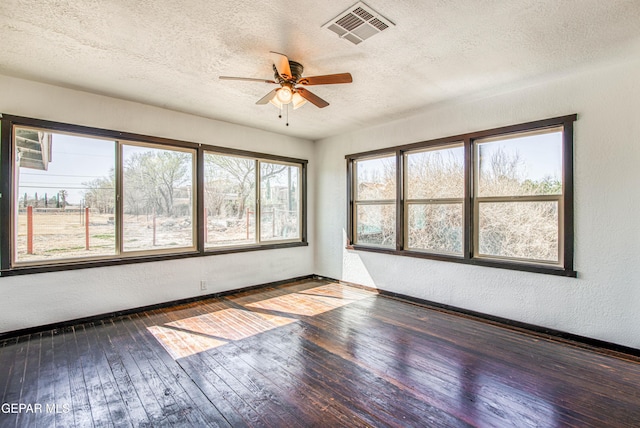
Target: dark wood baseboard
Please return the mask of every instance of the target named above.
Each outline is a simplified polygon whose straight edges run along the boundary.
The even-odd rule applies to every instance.
[[[220,292],[188,298],[176,300],[150,305],[101,314],[54,323],[32,327],[0,333],[0,340],[46,331],[65,328],[70,326],[94,322],[98,322],[106,319],[119,317],[147,311],[166,308],[183,304],[191,303],[206,299],[220,297],[233,294],[262,288],[273,287],[294,282],[315,278],[317,275],[310,274],[308,275],[277,281]]]
[[[625,346],[614,343],[549,328],[491,315],[458,307],[439,303],[381,289],[373,288],[353,283],[315,275],[316,279],[322,279],[377,292],[379,295],[408,302],[429,308],[475,319],[495,325],[543,337],[547,339],[559,341],[613,356],[640,361],[640,349]]]

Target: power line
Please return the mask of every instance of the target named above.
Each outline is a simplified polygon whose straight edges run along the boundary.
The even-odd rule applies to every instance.
[[[27,175],[43,177],[83,177],[98,178],[102,178],[106,176],[81,175],[61,174],[54,174],[46,173],[42,174],[34,173],[21,172],[20,175]]]
[[[75,190],[94,190],[94,188],[86,187],[71,187],[62,185],[56,186],[36,186],[22,185],[18,186],[22,189],[23,188],[27,188],[48,189],[57,189],[68,190],[66,189]],[[104,190],[102,189],[110,190],[114,190],[114,188],[108,187],[99,187],[98,190]]]

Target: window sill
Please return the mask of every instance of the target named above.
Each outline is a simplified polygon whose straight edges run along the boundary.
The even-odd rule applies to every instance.
[[[491,260],[474,258],[465,258],[457,256],[436,254],[415,251],[388,249],[390,248],[373,247],[358,245],[350,245],[346,247],[347,250],[372,252],[393,255],[427,259],[431,260],[452,262],[470,265],[498,268],[511,270],[545,274],[568,277],[577,278],[577,272],[573,270],[567,270],[560,267],[540,265],[541,264],[528,264],[515,262]]]
[[[105,267],[132,264],[154,262],[199,257],[206,257],[226,254],[266,250],[308,246],[308,242],[290,242],[276,244],[254,245],[245,247],[223,248],[214,251],[206,250],[203,252],[188,252],[168,254],[128,257],[111,258],[107,260],[77,261],[55,263],[57,264],[22,266],[0,271],[0,278],[21,275],[64,271],[100,267]]]

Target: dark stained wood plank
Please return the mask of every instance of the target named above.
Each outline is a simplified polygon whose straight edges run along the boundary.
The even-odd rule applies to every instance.
[[[96,427],[113,426],[106,395],[101,382],[100,372],[109,368],[102,364],[101,352],[96,346],[93,350],[91,346],[92,338],[90,337],[94,332],[93,323],[86,325],[79,325],[74,328],[76,343],[76,354],[83,370],[85,385],[87,396],[91,410],[92,421]]]
[[[478,417],[469,418],[464,410],[472,407],[480,409],[476,413],[482,413],[486,410],[482,417],[485,423],[501,425],[510,420],[509,412],[495,408],[495,402],[485,403],[479,393],[465,394],[465,386],[474,373],[469,362],[473,361],[473,356],[461,356],[469,359],[463,363],[459,354],[456,358],[440,358],[439,352],[430,352],[437,343],[430,343],[431,347],[421,347],[413,338],[409,344],[396,339],[408,336],[394,329],[384,334],[385,327],[373,324],[360,325],[354,324],[355,317],[348,317],[348,325],[342,325],[341,330],[357,334],[358,348],[346,349],[341,347],[342,339],[339,334],[328,335],[327,331],[340,331],[321,319],[326,318],[321,316],[308,321],[314,325],[311,329],[314,334],[309,339],[323,349],[327,349],[415,396],[422,401],[438,408],[449,408],[453,414],[469,423]],[[449,353],[445,346],[440,345],[440,350],[445,356]],[[392,343],[385,342],[390,337],[396,338]],[[545,409],[538,409],[539,413]]]
[[[0,371],[0,397],[3,403],[6,402],[5,397],[9,381],[14,370],[14,363],[18,347],[14,346],[17,342],[18,338],[11,338],[3,341],[3,345],[0,351],[0,367],[3,367]]]
[[[22,336],[17,338],[10,348],[5,351],[13,355],[11,365],[5,384],[3,398],[0,403],[20,404],[20,398],[27,359],[27,355],[29,346],[29,336]],[[0,411],[0,422],[5,418],[7,426],[15,426],[19,414],[6,414]]]
[[[33,406],[34,412],[31,411],[18,414],[16,418],[16,427],[27,427],[34,426],[36,419],[35,406],[37,404],[37,396],[38,378],[40,367],[41,333],[35,333],[30,335],[28,348],[25,365],[25,373],[19,401],[22,403]]]
[[[226,383],[217,375],[207,363],[200,358],[180,360],[180,365],[207,397],[210,402],[214,403],[217,409],[230,424],[234,427],[257,426],[264,426],[264,423],[258,414]],[[140,317],[146,328],[155,327],[169,321],[161,311],[154,311],[148,312],[146,317]],[[160,345],[157,352],[166,352]]]
[[[229,370],[225,361],[229,358],[228,354],[235,346],[232,337],[255,333],[256,329],[264,328],[264,326],[256,325],[256,319],[252,319],[250,324],[239,318],[242,314],[222,302],[220,306],[208,310],[202,305],[198,305],[192,309],[198,314],[189,318],[197,319],[203,316],[209,317],[209,321],[218,321],[226,326],[226,330],[215,327],[217,331],[222,331],[228,343],[215,349],[199,353],[206,363],[241,397],[255,409],[269,425],[283,426],[287,419],[292,420],[295,413],[298,421],[304,424],[306,415],[300,414],[297,408],[290,406],[285,402],[280,401],[278,395],[273,391],[279,387],[268,381],[261,370],[256,370],[244,360],[235,355],[231,357],[234,361],[233,370]],[[213,326],[204,322],[193,321],[194,328],[205,328]],[[179,324],[182,320],[170,317],[173,325]],[[225,314],[217,319],[212,319],[211,314]],[[195,333],[202,333],[202,330],[191,330]]]
[[[438,342],[445,343],[447,348],[456,352],[466,360],[466,364],[473,368],[470,373],[481,370],[485,379],[489,381],[500,382],[505,387],[519,390],[531,403],[535,395],[540,395],[546,390],[553,390],[557,396],[566,388],[566,376],[576,376],[576,370],[579,374],[574,381],[579,387],[579,391],[567,391],[575,400],[581,391],[589,390],[593,378],[589,369],[580,374],[580,368],[573,364],[565,365],[563,370],[552,373],[549,369],[557,366],[558,361],[565,358],[562,352],[557,352],[562,346],[554,342],[544,341],[528,336],[523,339],[522,335],[506,329],[497,329],[491,327],[491,332],[487,331],[486,324],[467,320],[467,324],[476,327],[464,334],[457,332],[449,331],[449,341],[437,340],[414,330],[412,337],[412,348],[421,349],[428,353]],[[583,420],[591,420],[597,424],[601,415],[615,415],[618,411],[615,403],[609,403],[605,396],[599,402],[591,404],[584,409],[589,409],[588,414],[582,415]],[[547,349],[532,359],[530,358],[532,345]],[[376,315],[367,322],[374,327],[369,331],[377,331]],[[572,419],[575,412],[560,406],[561,413],[565,412]],[[450,324],[465,325],[458,319],[456,323],[449,323],[438,330],[451,329]],[[441,346],[431,358],[447,354]],[[605,395],[613,395],[625,383],[616,382],[616,389]],[[523,355],[510,363],[510,359],[520,351]],[[541,382],[540,371],[547,371],[548,375]],[[460,340],[454,343],[451,338],[460,338],[469,337],[469,340]],[[495,341],[508,343],[508,346],[498,344],[491,346]],[[626,395],[617,401],[625,401],[630,395]],[[395,318],[401,318],[407,314],[397,314]],[[540,396],[538,400],[542,402],[547,400]],[[477,347],[468,346],[475,341]],[[550,359],[554,361],[549,363],[545,361]],[[435,329],[432,322],[430,329]],[[518,401],[517,394],[513,400]],[[597,358],[604,357],[593,354]],[[635,386],[627,385],[636,390]],[[393,309],[389,314],[395,314]],[[376,311],[377,315],[383,311]],[[420,346],[423,339],[424,346]]]
[[[133,341],[132,346],[132,352],[137,352],[135,358],[139,365],[144,365],[148,362],[152,366],[165,378],[175,382],[174,388],[179,391],[179,395],[184,395],[187,402],[191,402],[194,409],[201,414],[205,426],[220,427],[226,427],[230,426],[228,422],[215,406],[184,372],[180,366],[170,357],[146,329],[138,315],[127,316],[127,322],[122,323],[129,333]]]
[[[317,418],[312,422],[307,422],[308,426],[325,423],[329,426],[378,426],[382,422],[358,407],[350,404],[350,398],[345,402],[335,399],[335,395],[323,380],[328,372],[320,373],[305,370],[301,371],[300,360],[293,357],[293,355],[304,351],[300,349],[298,342],[298,329],[305,327],[298,324],[294,325],[284,327],[278,333],[281,339],[289,341],[280,347],[267,337],[277,334],[273,331],[233,343],[245,353],[246,357],[242,354],[234,353],[233,357],[247,358],[252,366],[280,388],[282,396],[281,400],[288,402],[291,407],[296,407],[301,411],[305,412],[305,416],[297,416],[301,421],[311,417]],[[254,353],[259,355],[260,359],[252,358]]]
[[[466,426],[463,422],[440,410],[416,399],[383,379],[318,346],[309,339],[309,327],[307,326],[299,334],[305,338],[300,341],[301,349],[297,357],[288,354],[288,358],[294,358],[296,364],[303,368],[308,382],[317,381],[321,387],[361,416],[366,413],[377,422],[372,425],[395,426],[423,426],[428,423],[434,426]],[[288,345],[287,337],[272,335],[269,342],[270,347],[275,348],[277,353],[287,353]]]
[[[29,345],[29,336],[20,336],[12,346],[14,350],[13,360],[3,396],[3,402],[14,403],[18,403],[22,386],[23,378],[25,374],[25,370]]]
[[[296,349],[296,347],[292,347],[288,345],[282,345],[280,351],[281,352],[288,356],[288,358],[292,358],[292,356],[288,355],[292,349]],[[330,367],[325,367],[324,370],[320,369],[317,372],[319,377],[323,377],[323,373],[330,372],[334,369]],[[260,336],[259,342],[264,343],[271,334],[271,332]],[[291,337],[299,337],[300,333],[293,333],[280,337],[286,340]],[[344,397],[351,397],[353,396],[357,397],[357,393],[354,395],[354,391],[351,391],[346,394],[343,394]],[[271,291],[268,296],[270,298],[276,297],[279,293],[276,291]],[[307,358],[302,358],[301,362],[303,366],[308,366],[307,362]],[[394,410],[389,412],[388,418],[393,419]],[[268,341],[267,348],[273,347],[275,343]],[[260,352],[263,352],[260,357],[264,357],[264,353],[269,351],[264,349]],[[324,361],[323,357],[318,358],[314,356],[311,358]],[[256,343],[254,341],[251,347],[255,347]],[[405,398],[404,401],[411,400],[411,398]],[[406,423],[411,421],[405,420],[401,423]],[[381,421],[378,421],[374,424],[380,424]],[[391,423],[388,419],[385,423]],[[450,419],[452,418],[445,417],[445,419]],[[363,400],[354,400],[358,402]],[[396,423],[400,423],[400,421],[396,421]],[[353,368],[350,372],[352,373]],[[278,357],[274,355],[274,357]]]
[[[347,412],[343,406],[327,396],[326,386],[310,385],[308,373],[300,374],[300,366],[294,362],[294,358],[290,354],[299,352],[297,329],[305,327],[299,324],[289,325],[278,330],[277,335],[289,341],[281,350],[273,353],[274,345],[268,338],[277,332],[272,330],[240,341],[236,341],[229,345],[240,348],[243,352],[233,351],[231,358],[245,358],[252,367],[280,388],[284,400],[289,403],[290,409],[304,409],[305,415],[298,415],[295,411],[291,412],[302,422],[310,416],[316,417],[315,421],[308,421],[309,426],[322,422],[332,426],[352,425],[361,426],[380,423],[365,413],[359,415],[354,414],[350,417],[345,417],[346,414],[353,413],[353,407]],[[220,306],[208,301],[202,308],[211,311],[219,310]],[[238,307],[234,302],[228,302],[233,307]],[[255,359],[254,354],[260,355]]]
[[[150,425],[150,420],[146,410],[141,401],[137,387],[133,382],[125,366],[121,353],[122,349],[127,345],[120,342],[112,320],[104,320],[95,331],[97,340],[101,344],[109,371],[113,378],[114,390],[117,390],[124,406],[124,413],[121,420],[129,420],[133,426],[146,425]],[[181,418],[170,411],[165,414],[163,409],[162,418],[159,422],[172,425],[176,425],[180,422],[185,423],[187,419]],[[161,395],[164,397],[162,384],[156,375],[155,380],[154,391],[156,398]],[[175,406],[175,401],[167,400],[166,406]],[[113,423],[118,423],[115,419]]]
[[[73,327],[63,335],[65,352],[66,351],[69,376],[71,403],[69,403],[75,426],[91,427],[95,426],[92,413],[84,370],[81,359],[78,353],[78,346],[77,341],[76,328]]]
[[[95,368],[95,373],[100,383],[100,387],[104,396],[105,402],[104,406],[109,410],[109,426],[122,426],[129,417],[126,404],[118,388],[116,379],[113,374],[106,354],[103,349],[103,346],[109,347],[111,345],[102,343],[104,334],[102,330],[106,329],[102,323],[92,323],[85,326],[87,334],[85,336],[88,343],[88,353],[90,360],[90,365]],[[98,400],[100,398],[98,393]]]
[[[203,413],[195,402],[191,400],[189,395],[178,380],[177,377],[183,376],[183,373],[174,374],[163,362],[158,359],[156,354],[152,352],[132,335],[127,325],[132,324],[131,317],[126,318],[114,320],[114,326],[119,333],[119,341],[123,343],[119,348],[128,351],[128,356],[123,356],[123,360],[126,364],[128,372],[137,377],[131,379],[140,394],[140,379],[148,386],[151,393],[155,392],[157,400],[162,406],[163,414],[168,416],[168,412],[173,412],[178,414],[186,420],[189,425],[205,427],[210,425]],[[157,388],[156,380],[161,380],[161,388]],[[170,403],[170,407],[163,406],[168,402]],[[205,403],[209,408],[211,403]]]
[[[37,426],[55,426],[55,414],[47,411],[45,406],[55,404],[55,396],[56,368],[54,359],[53,330],[46,332],[42,332],[41,341],[40,366],[37,385],[37,403],[41,404],[45,409],[43,412],[36,415],[36,420]]]
[[[52,412],[55,417],[55,425],[63,427],[74,425],[74,411],[71,395],[71,382],[70,378],[72,373],[69,369],[68,357],[69,349],[65,344],[65,337],[73,333],[73,327],[66,327],[68,328],[54,330],[52,337],[54,376],[54,394],[55,399],[49,404],[50,408],[48,411]],[[82,409],[78,408],[79,416],[86,417],[82,413]]]

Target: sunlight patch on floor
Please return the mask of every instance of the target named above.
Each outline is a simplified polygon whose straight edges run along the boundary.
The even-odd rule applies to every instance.
[[[245,310],[231,308],[211,313],[184,319],[166,324],[167,326],[174,327],[224,339],[231,340],[239,340],[297,321],[296,319],[267,314],[258,313]]]
[[[299,292],[276,297],[258,302],[247,304],[246,307],[263,309],[306,316],[314,316],[349,304],[375,295],[375,293],[346,287],[339,284],[330,284]]]
[[[182,358],[219,347],[233,341],[237,341],[299,321],[282,315],[282,313],[304,316],[314,316],[373,296],[377,293],[333,283],[243,305],[245,309],[229,308],[149,327],[147,329],[174,359]],[[276,311],[279,315],[267,313],[269,311]]]
[[[226,344],[227,342],[212,338],[184,331],[175,330],[161,326],[150,326],[147,329],[158,341],[174,360],[196,354]]]
[[[148,327],[149,332],[153,335],[174,359],[186,357],[215,348],[235,340],[240,340],[285,325],[295,322],[298,320],[274,315],[258,313],[240,309],[230,308],[202,315],[191,317],[157,326]]]

